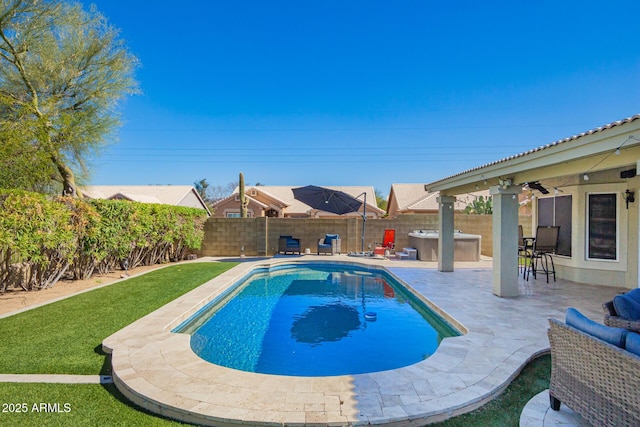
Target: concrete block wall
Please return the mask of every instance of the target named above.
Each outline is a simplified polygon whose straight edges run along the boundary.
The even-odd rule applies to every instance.
[[[209,218],[205,224],[204,231],[205,235],[201,246],[200,254],[206,256],[239,256],[241,253],[241,246],[244,246],[244,254],[253,256],[258,255],[258,247],[257,243],[260,238],[257,233],[257,223],[260,218]]]
[[[328,233],[341,235],[342,252],[359,251],[361,247],[362,219],[353,217],[332,219],[326,218],[307,219],[293,218],[212,218],[205,223],[205,235],[199,255],[204,256],[240,256],[240,247],[244,245],[244,254],[248,256],[270,256],[277,253],[278,239],[281,235],[290,235],[301,240],[301,248],[303,252],[307,247],[311,253],[316,253],[318,240]],[[409,246],[408,233],[418,229],[438,229],[438,214],[406,214],[393,219],[370,219],[366,221],[365,250],[373,249],[376,242],[382,243],[385,228],[396,229],[396,250]],[[481,251],[483,255],[492,256],[492,215],[476,215],[456,214],[454,218],[454,227],[466,233],[482,235]],[[531,235],[531,220],[529,216],[520,216],[520,222],[523,226],[525,235]]]

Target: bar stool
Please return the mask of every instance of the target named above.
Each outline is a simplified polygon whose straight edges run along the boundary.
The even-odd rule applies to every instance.
[[[549,281],[549,275],[552,274],[554,281],[556,280],[555,267],[553,260],[552,255],[557,253],[559,230],[560,226],[537,226],[536,235],[530,254],[529,265],[525,267],[525,279],[528,280],[529,274],[533,274],[534,280],[538,272],[545,273],[547,284]]]

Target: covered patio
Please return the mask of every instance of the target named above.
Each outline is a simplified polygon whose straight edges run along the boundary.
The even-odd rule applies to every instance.
[[[632,289],[639,286],[638,263],[639,204],[636,200],[640,179],[637,174],[640,157],[640,115],[635,115],[582,133],[427,184],[428,191],[440,191],[439,210],[439,256],[438,271],[453,272],[454,235],[453,206],[457,195],[488,188],[493,198],[493,255],[492,274],[493,294],[500,297],[520,297],[518,269],[518,211],[522,191],[532,204],[532,231],[539,225],[560,226],[560,250],[553,256],[557,277],[575,282]]]

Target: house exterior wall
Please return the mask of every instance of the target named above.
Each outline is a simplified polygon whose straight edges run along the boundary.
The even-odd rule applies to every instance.
[[[387,214],[391,217],[396,217],[399,213],[399,207],[397,199],[392,193],[389,199],[387,210]]]
[[[211,218],[205,223],[205,235],[200,253],[201,256],[237,256],[241,254],[240,249],[244,245],[244,254],[248,256],[270,256],[276,254],[279,235],[289,235],[301,239],[302,250],[309,248],[312,254],[317,250],[317,240],[329,233],[336,233],[341,236],[343,253],[361,250],[361,240],[362,222],[361,218],[269,218],[265,217],[253,218]],[[376,241],[381,242],[386,228],[396,229],[396,245],[397,251],[409,246],[409,233],[418,229],[438,229],[438,214],[406,214],[394,219],[371,219],[366,221],[365,249],[373,248]],[[492,215],[476,215],[454,214],[454,227],[470,234],[478,234],[482,236],[481,251],[483,255],[492,256]],[[531,231],[531,217],[521,216],[519,220],[528,235]]]
[[[222,202],[216,206],[212,217],[219,218],[227,218],[227,213],[240,213],[240,204],[232,198]],[[248,215],[251,217],[260,217],[264,214],[262,206],[261,206],[250,199],[247,209]]]
[[[178,202],[178,206],[189,207],[203,209],[203,205],[200,200],[195,194],[192,190],[191,192],[187,193],[183,199]]]
[[[553,256],[558,276],[564,279],[584,283],[633,289],[639,287],[638,278],[639,214],[640,204],[637,199],[637,195],[640,184],[640,177],[636,176],[626,182],[614,183],[589,183],[567,187],[559,187],[563,195],[572,195],[572,211],[571,256]],[[617,250],[618,260],[592,260],[587,257],[588,226],[587,221],[587,198],[589,193],[617,193],[617,227],[618,245]],[[636,202],[630,203],[628,210],[623,195],[628,188],[636,193]],[[534,231],[537,224],[538,197],[534,201],[531,227]]]

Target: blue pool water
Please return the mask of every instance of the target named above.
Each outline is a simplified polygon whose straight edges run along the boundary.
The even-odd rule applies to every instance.
[[[455,329],[442,320],[384,271],[339,263],[325,264],[308,263],[258,270],[239,283],[224,297],[211,303],[173,331],[191,334],[191,346],[194,352],[207,361],[234,369],[270,374],[304,376],[327,376],[353,374],[393,369],[419,362],[433,354],[444,337],[459,335]]]

